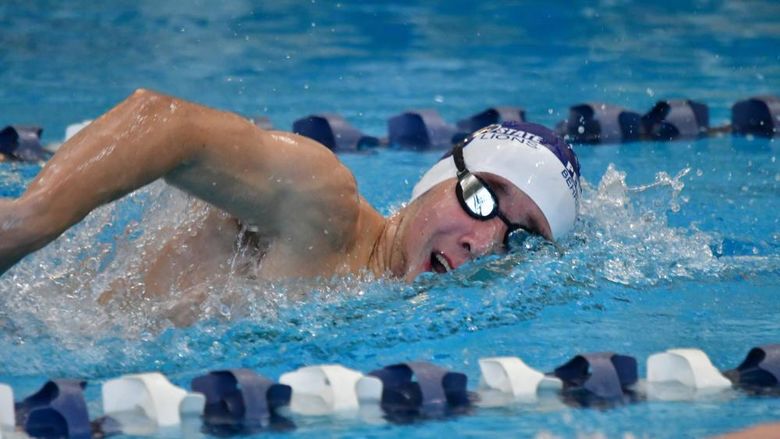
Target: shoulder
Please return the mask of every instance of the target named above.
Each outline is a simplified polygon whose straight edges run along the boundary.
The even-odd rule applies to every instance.
[[[355,238],[351,236],[361,211],[362,205],[357,183],[353,174],[328,148],[312,146],[311,150],[306,152],[308,165],[295,166],[288,168],[288,178],[299,183],[288,187],[284,210],[288,212],[288,225],[295,225],[299,232],[305,230],[307,235],[312,239],[320,238],[332,248],[339,248]]]

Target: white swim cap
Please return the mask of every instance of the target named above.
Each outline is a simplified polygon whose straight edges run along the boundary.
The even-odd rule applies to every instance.
[[[491,173],[505,178],[528,195],[537,205],[545,216],[550,226],[553,239],[559,239],[572,229],[576,219],[581,191],[579,180],[580,170],[576,155],[570,146],[550,130],[538,124],[513,122],[492,125],[475,132],[463,149],[464,160],[469,171]],[[456,176],[457,172],[454,161],[448,153],[426,173],[413,189],[412,201],[440,182]]]

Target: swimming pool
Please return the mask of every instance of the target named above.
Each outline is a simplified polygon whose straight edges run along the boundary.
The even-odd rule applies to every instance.
[[[707,140],[576,147],[585,179],[583,217],[561,256],[550,250],[479,261],[441,278],[423,278],[411,286],[389,281],[332,280],[300,302],[284,295],[292,285],[261,284],[234,276],[214,284],[214,297],[203,306],[201,324],[176,330],[162,318],[169,302],[95,304],[95,299],[108,283],[121,278],[132,292],[141,262],[134,245],[196,218],[200,210],[179,193],[158,184],[89,217],[85,223],[0,278],[0,381],[12,384],[18,398],[34,392],[47,377],[66,376],[91,380],[87,392],[93,416],[99,411],[99,382],[124,373],[159,369],[181,385],[207,370],[244,365],[273,378],[302,365],[336,362],[364,371],[400,361],[425,360],[468,373],[472,388],[478,376],[477,358],[501,354],[517,355],[540,370],[551,370],[579,352],[607,350],[633,355],[641,361],[652,353],[672,347],[701,347],[721,370],[736,366],[751,346],[779,341],[780,172],[777,141],[726,137]],[[47,141],[60,140],[66,124],[97,116],[140,85],[249,115],[268,115],[276,127],[287,129],[296,118],[316,111],[338,111],[367,133],[384,135],[386,118],[406,108],[431,107],[452,121],[498,103],[525,106],[530,120],[551,125],[563,118],[569,105],[591,100],[615,103],[644,112],[660,98],[688,97],[709,103],[713,125],[728,121],[730,104],[753,94],[778,93],[780,7],[772,3],[568,4],[372,3],[233,2],[215,9],[203,3],[120,2],[108,9],[85,2],[44,2],[0,4],[0,123],[41,123]],[[516,404],[444,420],[405,425],[368,425],[357,420],[327,417],[297,418],[295,435],[369,436],[528,435],[545,432],[564,437],[595,433],[612,436],[700,437],[780,418],[780,400],[731,394],[688,402],[649,402],[602,410]],[[413,184],[441,152],[382,151],[341,157],[356,175],[363,194],[385,214],[407,201]],[[39,169],[36,165],[0,164],[0,195],[17,195]]]

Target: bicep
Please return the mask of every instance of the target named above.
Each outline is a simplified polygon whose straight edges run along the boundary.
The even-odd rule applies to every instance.
[[[166,177],[168,182],[220,208],[258,228],[260,232],[275,236],[285,233],[303,232],[304,227],[315,228],[334,221],[333,212],[342,210],[342,218],[335,218],[337,223],[350,220],[349,213],[357,196],[355,181],[351,174],[329,150],[315,141],[289,133],[262,130],[237,115],[204,109],[204,114],[193,119],[192,129],[197,131],[194,137],[202,140],[192,160],[184,163]],[[347,228],[348,224],[333,224],[334,229]]]

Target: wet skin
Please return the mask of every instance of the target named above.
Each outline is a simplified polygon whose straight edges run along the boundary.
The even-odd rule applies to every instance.
[[[482,222],[466,215],[455,197],[455,178],[444,181],[390,217],[385,219],[359,195],[354,177],[329,149],[312,140],[290,133],[262,130],[236,114],[219,111],[147,90],[139,90],[66,142],[18,199],[0,199],[0,274],[25,256],[49,243],[93,210],[159,178],[213,206],[215,211],[202,221],[196,236],[172,237],[159,253],[151,256],[145,282],[153,289],[165,290],[173,275],[183,275],[172,266],[198,267],[190,275],[195,278],[226,269],[223,263],[235,251],[240,222],[258,232],[260,278],[272,279],[295,277],[309,278],[367,272],[377,276],[391,276],[410,281],[422,272],[443,269],[435,260],[438,253],[453,270],[470,259],[498,249],[507,227],[497,218]],[[547,220],[530,198],[501,177],[483,174],[499,196],[500,208],[512,221],[550,238]],[[181,253],[183,242],[191,251]]]

